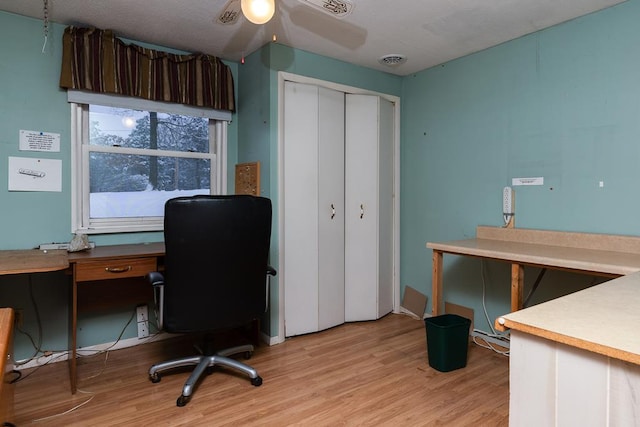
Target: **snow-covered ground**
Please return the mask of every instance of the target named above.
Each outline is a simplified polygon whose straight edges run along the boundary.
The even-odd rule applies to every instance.
[[[90,193],[90,199],[91,211],[90,216],[93,218],[116,218],[131,217],[164,216],[164,205],[166,201],[174,197],[189,196],[200,194],[209,194],[209,189],[200,189],[198,190],[154,191],[118,192]]]

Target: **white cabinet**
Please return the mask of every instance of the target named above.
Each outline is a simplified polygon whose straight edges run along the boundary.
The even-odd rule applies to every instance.
[[[637,398],[640,393],[640,366],[638,365],[542,338],[517,330],[512,330],[510,346],[510,375],[509,426],[635,426],[640,425],[640,403]],[[614,335],[620,331],[612,331]],[[568,337],[569,342],[574,337]]]
[[[283,232],[284,240],[282,245],[284,298],[285,335],[290,336],[322,330],[348,321],[371,320],[391,312],[393,303],[393,104],[376,96],[349,94],[313,85],[286,81],[284,89],[283,150]]]

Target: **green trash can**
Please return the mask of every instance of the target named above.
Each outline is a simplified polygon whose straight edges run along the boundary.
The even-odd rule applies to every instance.
[[[428,360],[431,367],[442,372],[446,372],[465,367],[467,362],[467,357],[469,341],[469,331],[471,320],[461,316],[453,314],[446,314],[424,319],[426,328]]]

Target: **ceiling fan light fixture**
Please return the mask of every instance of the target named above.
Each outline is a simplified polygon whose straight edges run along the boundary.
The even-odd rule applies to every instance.
[[[217,19],[218,22],[225,25],[231,25],[235,24],[238,20],[239,16],[242,14],[240,4],[240,0],[230,0],[222,11],[219,15]]]
[[[378,62],[383,65],[389,66],[391,67],[400,65],[406,62],[407,60],[406,56],[405,55],[397,54],[390,54],[382,56],[378,60]]]
[[[275,10],[275,0],[241,0],[241,8],[244,15],[249,21],[255,24],[265,24],[273,17]]]

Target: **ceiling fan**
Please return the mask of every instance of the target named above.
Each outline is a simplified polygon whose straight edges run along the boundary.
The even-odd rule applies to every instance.
[[[270,20],[275,11],[274,0],[268,1],[264,0],[260,1],[258,7],[265,7],[268,9],[264,11],[265,19],[257,18],[251,10],[251,0],[230,0],[225,6],[219,15],[217,21],[222,24],[227,25],[232,25],[236,23],[240,17],[244,15],[249,21],[258,24],[263,24]],[[343,18],[351,13],[354,6],[352,2],[348,0],[298,0],[302,3],[313,7],[337,18]],[[264,4],[271,3],[268,7]]]
[[[248,46],[255,37],[260,37],[264,40],[290,46],[289,35],[294,29],[303,29],[309,34],[329,40],[339,46],[353,50],[365,42],[367,33],[365,29],[343,19],[351,14],[354,8],[354,3],[350,0],[275,0],[275,7],[274,18],[262,25],[255,25],[243,14],[242,1],[248,0],[229,0],[214,20],[216,24],[234,27],[234,35],[227,45],[228,51],[242,51],[244,46]]]

